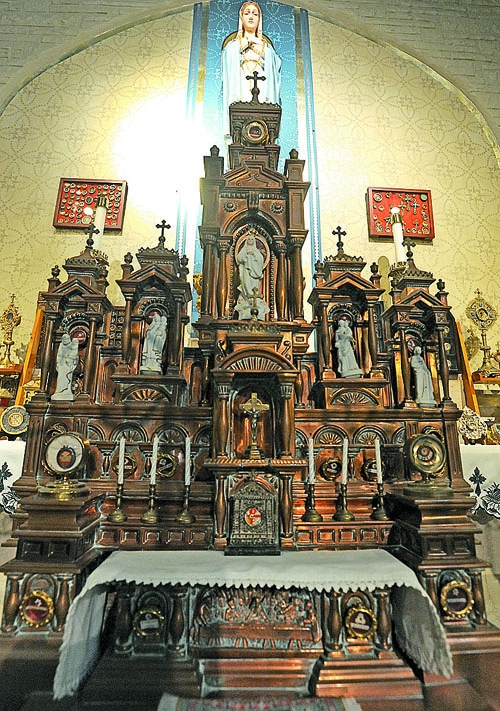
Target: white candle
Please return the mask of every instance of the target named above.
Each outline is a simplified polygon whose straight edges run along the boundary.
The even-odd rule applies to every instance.
[[[376,462],[377,482],[382,484],[382,467],[381,456],[380,439],[377,437],[375,440],[375,452]]]
[[[124,471],[125,453],[125,449],[126,439],[123,435],[120,439],[119,448],[118,474],[118,484],[123,484],[124,480]]]
[[[342,465],[341,482],[343,485],[347,484],[348,462],[348,439],[344,438],[343,442]]]
[[[390,209],[391,215],[391,224],[395,248],[396,262],[402,262],[406,261],[406,257],[403,242],[404,238],[402,221],[399,207],[393,207]]]
[[[315,481],[315,471],[314,450],[313,439],[309,437],[308,444],[308,474],[307,483],[312,485]]]
[[[107,198],[104,196],[98,196],[94,216],[94,226],[99,230],[98,234],[93,235],[94,243],[94,249],[99,250],[101,249],[102,241],[104,230],[107,207]]]
[[[150,475],[150,485],[156,485],[157,460],[158,456],[159,439],[158,435],[155,435],[153,440],[152,457]]]
[[[189,486],[191,482],[191,441],[189,437],[186,437],[185,442],[185,473],[184,480],[185,486]]]

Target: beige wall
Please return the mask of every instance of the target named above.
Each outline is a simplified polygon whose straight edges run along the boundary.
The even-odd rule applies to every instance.
[[[202,156],[209,150],[196,126],[190,135],[183,121],[192,15],[190,9],[140,24],[106,38],[49,69],[19,91],[0,116],[0,188],[1,192],[0,231],[2,235],[0,309],[7,304],[10,293],[15,293],[24,320],[15,333],[16,344],[28,341],[38,290],[44,289],[52,267],[82,249],[85,241],[83,234],[51,227],[59,177],[126,179],[130,185],[123,235],[107,235],[103,247],[110,257],[109,296],[117,302],[120,298],[115,282],[125,253],[156,242],[155,223],[164,218],[174,226],[179,192],[190,189],[196,201],[196,183],[202,172]],[[331,230],[339,224],[347,231],[346,252],[364,257],[368,264],[384,256],[393,259],[392,245],[367,241],[365,195],[367,186],[431,188],[437,236],[433,244],[416,247],[416,265],[445,280],[454,314],[466,326],[465,309],[478,286],[494,306],[498,303],[496,236],[499,232],[500,173],[495,151],[480,115],[454,88],[405,55],[322,20],[311,18],[323,248],[324,255],[336,252]],[[173,180],[169,178],[169,167],[184,164],[188,170]],[[492,346],[500,339],[500,327],[491,331]],[[167,246],[173,246],[173,228]]]

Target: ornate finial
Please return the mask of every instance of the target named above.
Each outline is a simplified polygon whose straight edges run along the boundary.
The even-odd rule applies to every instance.
[[[258,76],[258,72],[254,71],[251,75],[246,76],[246,80],[253,80],[253,86],[251,90],[252,96],[252,103],[259,103],[258,96],[260,91],[257,85],[257,81],[265,81],[267,77],[263,76]]]
[[[290,159],[292,159],[294,160],[298,158],[298,153],[297,149],[294,148],[290,150],[289,155]]]
[[[87,226],[87,227],[84,231],[84,233],[88,235],[88,240],[87,238],[86,247],[91,250],[92,250],[94,244],[93,235],[95,234],[96,235],[100,233],[99,229],[95,227],[96,226],[92,223]]]
[[[160,223],[156,224],[156,228],[161,230],[161,232],[158,241],[158,247],[163,248],[164,248],[165,238],[165,230],[170,229],[172,225],[165,223],[167,222],[163,219]]]
[[[133,255],[129,252],[127,252],[124,256],[124,260],[126,264],[131,264],[133,260]]]
[[[0,318],[0,325],[4,333],[3,344],[5,348],[4,358],[0,362],[0,367],[8,367],[13,365],[10,356],[11,349],[14,344],[12,337],[13,330],[21,323],[21,316],[17,307],[14,302],[15,300],[15,294],[11,294],[11,302]]]
[[[373,262],[370,266],[370,270],[373,275],[374,275],[378,274],[378,267],[379,269],[377,262]]]
[[[407,249],[406,255],[407,259],[407,262],[412,261],[413,255],[413,253],[412,248],[416,246],[416,243],[412,241],[409,237],[407,237],[403,240],[403,244]]]
[[[60,273],[60,269],[58,265],[56,265],[52,268],[51,273],[52,277],[55,279],[57,279],[59,277]]]
[[[338,225],[336,229],[332,231],[332,235],[338,237],[337,247],[338,253],[339,254],[343,254],[344,252],[343,246],[344,246],[341,238],[345,236],[346,236],[346,231],[342,230],[343,229],[339,226]]]
[[[181,278],[185,280],[189,271],[187,267],[189,260],[187,256],[183,255],[180,260],[180,266],[181,264],[180,272]]]
[[[440,292],[444,291],[445,289],[445,282],[441,279],[439,279],[437,283],[437,287]]]
[[[220,152],[219,147],[215,145],[213,145],[210,149],[210,156],[214,157],[218,157]]]

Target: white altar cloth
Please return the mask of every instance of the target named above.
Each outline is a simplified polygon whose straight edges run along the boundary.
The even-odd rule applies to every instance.
[[[480,508],[493,517],[500,518],[500,445],[479,445],[460,445],[460,451],[462,460],[464,477],[470,484],[476,498],[476,503],[473,510],[475,514]]]
[[[286,588],[299,587],[318,590],[349,590],[393,587],[391,597],[396,638],[402,648],[423,670],[448,677],[452,674],[452,660],[444,629],[432,601],[421,586],[414,572],[384,549],[350,551],[285,551],[279,556],[237,556],[225,557],[221,551],[116,551],[90,575],[83,589],[73,602],[68,613],[54,684],[54,696],[55,700],[74,694],[95,665],[99,657],[101,628],[106,598],[107,584],[114,581],[122,581],[156,585],[164,584],[245,586],[264,585]]]

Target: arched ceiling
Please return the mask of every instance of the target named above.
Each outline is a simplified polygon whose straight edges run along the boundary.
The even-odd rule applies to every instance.
[[[389,44],[425,64],[461,91],[481,112],[493,136],[500,142],[500,53],[497,48],[500,37],[500,3],[496,0],[473,2],[469,0],[421,0],[417,3],[411,0],[303,0],[301,5],[311,13],[382,44]],[[45,68],[109,33],[138,22],[191,6],[191,2],[183,3],[178,0],[115,0],[111,2],[90,0],[70,0],[55,5],[51,0],[26,0],[22,3],[7,3],[3,9],[2,26],[0,32],[0,110],[4,107],[23,85]]]

